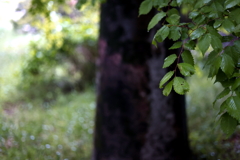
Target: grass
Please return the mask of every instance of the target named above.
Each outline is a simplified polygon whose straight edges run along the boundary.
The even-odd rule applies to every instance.
[[[95,104],[95,97],[92,90],[87,90],[84,94],[72,93],[66,96],[59,96],[57,100],[53,105],[45,103],[40,106],[37,104],[5,104],[2,110],[0,125],[0,160],[16,160],[31,159],[38,160],[49,159],[69,160],[74,159],[89,160],[90,156],[93,130],[93,119]]]

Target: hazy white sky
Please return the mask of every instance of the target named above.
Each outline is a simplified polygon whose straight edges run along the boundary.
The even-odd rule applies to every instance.
[[[22,15],[22,13],[19,13],[15,12],[16,8],[18,7],[18,3],[24,0],[0,0],[0,28],[8,29],[10,30],[12,29],[12,25],[10,21],[16,19],[20,18]]]

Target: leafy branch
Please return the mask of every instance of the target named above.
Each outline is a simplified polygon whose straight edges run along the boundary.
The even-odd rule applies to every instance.
[[[175,75],[178,69],[183,76],[190,76],[195,73],[193,56],[191,51],[200,51],[203,56],[205,56],[206,60],[204,67],[208,72],[208,78],[215,78],[215,82],[221,83],[224,89],[216,98],[213,104],[220,99],[225,98],[219,109],[220,123],[222,130],[229,136],[233,133],[240,120],[240,75],[239,71],[240,47],[240,42],[239,38],[240,34],[240,19],[236,16],[240,14],[240,0],[187,0],[144,0],[140,6],[139,15],[146,14],[153,8],[157,8],[158,12],[152,19],[149,24],[147,30],[149,31],[159,23],[162,25],[155,34],[151,43],[157,47],[157,43],[161,43],[167,38],[176,42],[168,49],[180,49],[179,55],[173,54],[165,58],[163,68],[167,68],[175,64],[174,70],[168,72],[161,80],[159,84],[159,88],[163,88],[163,95],[168,96],[173,89],[177,93],[182,95],[189,91],[189,86],[186,80]],[[189,9],[188,17],[192,22],[180,22],[180,14],[177,8],[186,7]],[[180,56],[184,62],[180,62]],[[166,7],[168,9],[164,11]]]

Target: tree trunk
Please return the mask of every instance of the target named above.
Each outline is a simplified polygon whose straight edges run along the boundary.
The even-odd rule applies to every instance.
[[[163,60],[166,55],[166,47],[168,43],[161,47],[161,51],[153,48],[151,43],[152,35],[147,32],[147,26],[154,13],[154,11],[147,15],[138,17],[138,12],[140,4],[143,0],[109,0],[101,6],[100,34],[99,43],[99,57],[98,62],[99,70],[97,78],[98,91],[95,130],[93,160],[188,160],[188,148],[184,97],[173,94],[167,98],[162,96],[161,90],[158,89],[158,82],[166,71],[161,69]]]

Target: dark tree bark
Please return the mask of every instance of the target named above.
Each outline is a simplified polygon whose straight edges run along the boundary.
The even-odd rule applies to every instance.
[[[153,15],[154,11],[147,15],[138,17],[138,12],[140,4],[143,0],[109,0],[101,6],[101,13],[99,47],[99,58],[98,62],[99,70],[97,78],[98,90],[95,131],[93,160],[187,160],[189,152],[187,139],[185,106],[184,97],[174,94],[171,95],[167,98],[162,96],[161,90],[157,88],[159,81],[166,71],[161,69],[163,60],[167,54],[166,47],[173,43],[168,43],[162,44],[161,49],[154,49],[151,43],[152,35],[146,31],[149,22]]]

